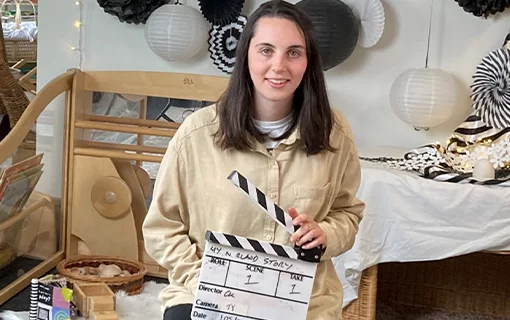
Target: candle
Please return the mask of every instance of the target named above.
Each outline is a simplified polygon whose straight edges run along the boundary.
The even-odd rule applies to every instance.
[[[495,170],[492,164],[489,160],[485,159],[481,159],[476,162],[476,163],[474,167],[473,174],[472,173],[473,178],[481,180],[494,179],[495,177]]]

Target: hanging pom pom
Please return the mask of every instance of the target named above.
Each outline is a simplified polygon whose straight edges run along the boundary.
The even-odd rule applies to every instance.
[[[161,6],[170,2],[170,0],[96,0],[105,13],[115,16],[123,23],[145,24],[152,12]]]
[[[466,12],[470,13],[478,17],[482,17],[486,18],[490,15],[493,15],[499,12],[503,12],[506,8],[510,7],[510,0],[455,0],[459,6],[463,8]]]
[[[216,26],[223,26],[235,22],[241,14],[242,9],[244,4],[244,0],[199,0],[199,5],[202,13],[207,21]]]

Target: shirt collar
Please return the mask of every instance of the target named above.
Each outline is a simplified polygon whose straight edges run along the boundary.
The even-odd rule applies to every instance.
[[[290,135],[286,138],[281,141],[280,144],[283,144],[287,146],[290,146],[301,140],[300,130],[299,129],[299,125],[294,128],[294,129]],[[253,136],[249,136],[249,142],[252,147],[251,149],[254,151],[263,152],[261,153],[266,153],[267,151],[264,145],[256,140]]]
[[[282,144],[291,145],[293,144],[301,138],[300,134],[299,125],[297,125],[289,136],[281,141]]]

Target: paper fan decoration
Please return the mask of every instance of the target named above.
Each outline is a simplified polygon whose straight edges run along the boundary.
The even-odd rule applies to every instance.
[[[241,14],[237,19],[237,21],[223,26],[213,26],[209,34],[209,48],[210,56],[217,67],[224,72],[230,74],[234,68],[237,45],[244,28],[247,22],[247,18]]]
[[[351,8],[360,21],[360,32],[358,41],[358,45],[362,47],[367,48],[374,46],[380,39],[383,33],[385,24],[385,14],[383,6],[380,0],[346,0],[346,2]]]
[[[472,91],[471,98],[473,102],[473,107],[476,111],[476,113],[486,124],[495,128],[501,129],[510,127],[510,51],[506,48],[502,48],[491,52],[486,56],[478,66],[473,77],[473,82],[471,86]]]
[[[242,9],[244,4],[244,0],[199,0],[199,5],[202,13],[207,21],[216,26],[223,26],[236,21],[241,14]]]

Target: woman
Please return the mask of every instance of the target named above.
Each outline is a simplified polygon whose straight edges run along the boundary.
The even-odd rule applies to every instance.
[[[317,320],[341,320],[342,287],[330,259],[352,247],[365,204],[355,198],[360,181],[360,167],[356,149],[347,123],[340,113],[331,109],[328,101],[318,48],[311,24],[304,13],[291,4],[281,1],[270,1],[261,5],[251,16],[238,43],[236,62],[229,86],[218,103],[195,112],[186,119],[170,143],[156,179],[153,200],[143,227],[146,249],[149,255],[169,271],[170,285],[161,292],[160,299],[165,311],[164,320],[189,319],[201,265],[205,231],[210,230],[287,245],[303,245],[305,249],[320,245],[326,247],[317,271],[307,318]],[[300,228],[290,237],[285,229],[277,224],[226,179],[233,170],[237,170],[289,213]]]

